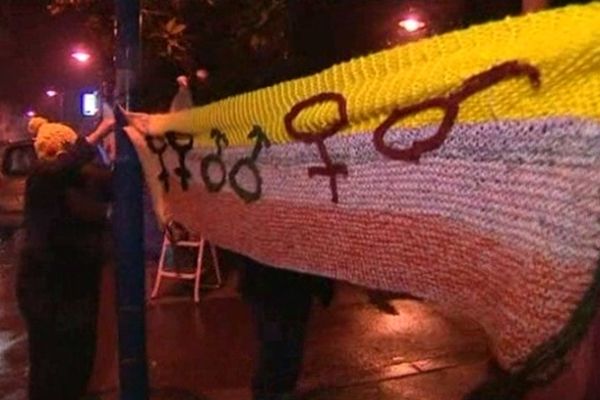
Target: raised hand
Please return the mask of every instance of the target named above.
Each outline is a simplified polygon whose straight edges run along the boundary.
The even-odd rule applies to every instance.
[[[128,111],[124,109],[119,106],[120,110],[125,117],[129,126],[132,127],[138,131],[143,134],[147,134],[149,131],[149,115],[145,113],[134,112]]]

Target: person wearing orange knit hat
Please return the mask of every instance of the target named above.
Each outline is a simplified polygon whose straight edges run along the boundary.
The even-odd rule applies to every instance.
[[[35,135],[34,146],[36,153],[41,160],[52,160],[66,151],[66,146],[74,144],[78,137],[74,130],[66,125],[58,123],[51,123],[41,117],[33,117],[28,124],[28,128],[29,132]]]
[[[94,161],[97,155],[95,144],[112,130],[113,120],[103,120],[94,132],[86,137],[78,136],[74,130],[63,124],[50,122],[40,117],[31,119],[27,127],[34,136],[34,147],[39,161],[26,182],[24,233],[17,274],[17,300],[28,331],[29,359],[29,400],[45,400],[50,399],[77,400],[85,395],[94,362],[97,333],[96,329],[101,268],[110,258],[108,214],[110,207],[110,172]]]

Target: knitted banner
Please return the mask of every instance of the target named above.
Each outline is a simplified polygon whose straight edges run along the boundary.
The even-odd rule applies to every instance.
[[[595,308],[599,235],[600,185],[600,3],[574,6],[482,25],[413,43],[337,65],[318,74],[178,113],[138,118],[137,126],[145,125],[146,141],[136,130],[128,129],[141,157],[161,221],[175,220],[220,246],[272,265],[322,275],[384,290],[408,292],[465,313],[479,321],[488,334],[495,357],[516,383],[526,386],[556,373],[556,364],[583,334]]]

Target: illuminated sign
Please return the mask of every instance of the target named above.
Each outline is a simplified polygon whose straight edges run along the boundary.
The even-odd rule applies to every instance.
[[[83,116],[94,116],[98,114],[99,108],[99,97],[97,91],[92,93],[83,93],[82,98],[81,108]]]

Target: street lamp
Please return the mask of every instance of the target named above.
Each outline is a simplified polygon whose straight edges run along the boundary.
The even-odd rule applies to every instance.
[[[411,33],[418,31],[426,27],[426,23],[422,19],[415,15],[407,16],[399,21],[398,24],[399,27],[408,32]]]
[[[54,89],[48,89],[45,93],[48,98],[52,99],[56,99],[58,111],[57,112],[57,117],[61,119],[62,121],[64,118],[64,93],[58,91]]]
[[[91,55],[90,53],[86,51],[78,50],[79,51],[74,51],[71,55],[71,57],[81,64],[85,64],[86,63],[91,59]]]

